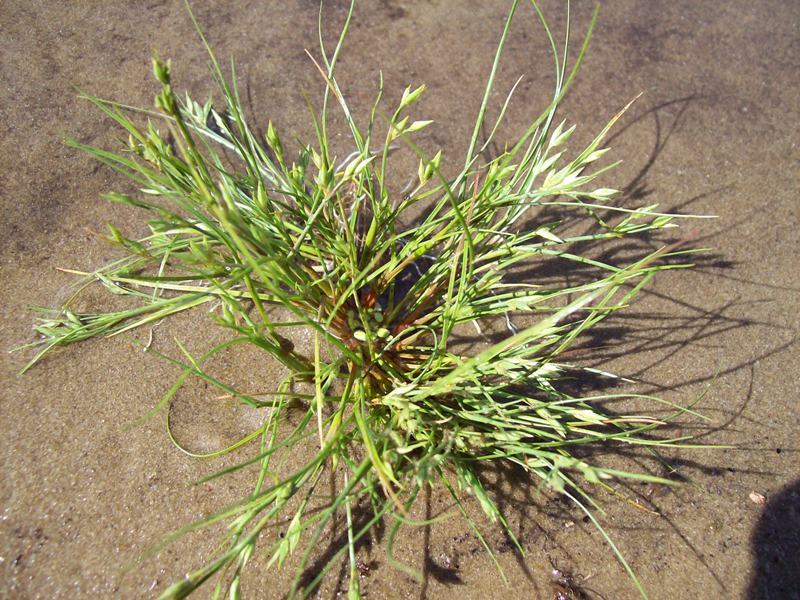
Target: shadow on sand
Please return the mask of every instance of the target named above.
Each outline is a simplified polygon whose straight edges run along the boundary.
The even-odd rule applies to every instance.
[[[800,600],[800,480],[797,480],[769,500],[751,538],[751,548],[753,556],[753,577],[748,591],[747,600]]]

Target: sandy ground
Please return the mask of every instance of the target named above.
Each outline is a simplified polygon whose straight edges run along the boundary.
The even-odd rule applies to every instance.
[[[800,461],[797,444],[800,355],[795,337],[800,326],[798,141],[800,132],[800,3],[783,1],[630,1],[605,2],[585,67],[562,112],[587,137],[636,93],[645,92],[615,132],[613,153],[626,161],[608,182],[629,192],[628,202],[720,217],[686,225],[698,244],[712,248],[691,272],[671,272],[654,283],[617,327],[602,365],[638,380],[637,388],[685,403],[706,390],[700,409],[713,419],[700,441],[735,446],[725,450],[685,450],[671,454],[675,468],[692,483],[672,492],[638,489],[661,515],[650,515],[607,497],[605,523],[654,599],[726,598],[771,600],[800,599]],[[217,537],[197,535],[127,572],[122,569],[166,533],[247,493],[246,476],[193,488],[187,484],[219,466],[189,459],[171,447],[159,419],[128,429],[164,392],[177,373],[162,362],[118,338],[79,345],[53,355],[22,378],[15,376],[27,355],[5,355],[1,366],[0,595],[5,598],[147,598],[209,556]],[[5,0],[0,6],[0,201],[0,307],[0,347],[6,349],[31,340],[31,306],[51,306],[66,298],[70,278],[55,267],[93,268],[116,255],[91,233],[111,219],[127,232],[142,232],[136,213],[99,200],[101,192],[128,188],[117,176],[61,143],[66,134],[96,145],[112,144],[116,132],[76,94],[76,87],[135,105],[149,106],[155,91],[148,62],[152,48],[174,61],[176,85],[204,98],[211,91],[205,57],[181,2],[174,0],[71,2]],[[363,585],[368,598],[556,598],[551,563],[574,577],[576,598],[635,598],[635,592],[596,531],[562,503],[530,494],[517,481],[499,486],[510,496],[504,507],[528,554],[519,558],[496,529],[487,530],[511,584],[504,584],[491,561],[458,519],[404,534],[398,557],[426,572],[423,586],[388,566],[377,548],[367,554]],[[463,151],[506,8],[506,2],[447,2],[443,0],[386,0],[360,3],[342,64],[341,81],[353,105],[363,111],[373,93],[378,69],[384,69],[387,98],[398,98],[404,85],[425,82],[429,90],[419,112],[438,121],[424,141],[453,153]],[[322,84],[302,50],[316,48],[316,1],[214,3],[197,0],[196,13],[220,57],[234,56],[256,122],[273,119],[285,132],[305,137],[310,130],[303,95],[318,98]],[[509,132],[518,128],[547,101],[552,70],[541,30],[525,5],[512,34],[497,90],[507,90],[518,75],[527,74],[509,114]],[[257,417],[233,406],[204,401],[200,390],[183,395],[176,420],[179,436],[198,449],[215,447],[253,427]],[[173,336],[200,350],[219,335],[201,314],[168,322],[154,333],[155,348],[174,351]],[[276,372],[252,355],[221,361],[220,372],[245,388],[271,386]],[[247,598],[280,598],[290,573],[265,573],[255,561],[244,590]],[[327,35],[333,35],[344,14],[341,1],[327,3]],[[584,31],[593,6],[576,1],[573,27]],[[565,25],[558,1],[545,4],[557,32]],[[323,587],[322,598],[337,596],[335,576]],[[432,496],[434,510],[447,500]]]

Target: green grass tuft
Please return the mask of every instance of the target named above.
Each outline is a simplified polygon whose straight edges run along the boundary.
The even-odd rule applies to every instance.
[[[54,347],[94,337],[116,335],[203,305],[216,323],[232,331],[232,340],[197,358],[180,346],[182,374],[157,408],[165,407],[188,377],[198,377],[247,404],[266,409],[262,427],[214,456],[254,443],[256,455],[233,469],[259,464],[254,491],[239,504],[177,532],[176,536],[222,520],[228,523],[230,539],[207,564],[164,591],[161,598],[182,598],[217,576],[216,593],[239,597],[240,576],[263,531],[280,520],[288,532],[268,545],[270,567],[280,567],[292,554],[298,570],[290,596],[308,594],[340,555],[350,561],[350,599],[359,597],[355,546],[380,519],[392,515],[399,528],[424,485],[441,486],[463,512],[463,494],[471,494],[492,521],[508,526],[475,470],[483,463],[511,463],[575,502],[599,528],[644,597],[644,590],[595,517],[596,506],[586,489],[616,477],[670,483],[648,474],[622,472],[591,463],[577,448],[618,441],[660,448],[681,442],[648,435],[686,410],[677,407],[669,418],[615,414],[602,406],[619,395],[572,396],[561,383],[570,366],[561,358],[583,333],[626,305],[658,271],[687,265],[663,259],[687,253],[668,246],[620,266],[578,254],[586,244],[642,235],[675,225],[676,216],[657,212],[655,206],[627,209],[614,205],[615,190],[596,186],[595,179],[610,168],[593,166],[604,153],[603,139],[622,111],[579,153],[565,151],[574,129],[556,121],[556,112],[586,53],[594,19],[573,64],[567,65],[569,36],[560,52],[538,7],[532,3],[553,48],[556,79],[552,101],[515,142],[493,159],[484,158],[508,106],[506,100],[495,123],[485,123],[486,109],[517,1],[508,14],[465,159],[452,163],[444,153],[426,154],[413,141],[413,134],[431,124],[413,115],[424,86],[406,89],[390,118],[379,119],[382,87],[366,125],[357,124],[336,79],[336,63],[353,14],[352,4],[333,55],[322,52],[318,67],[327,83],[321,113],[312,115],[318,138],[290,158],[274,123],[260,137],[245,118],[234,78],[227,78],[209,50],[224,107],[175,94],[168,61],[152,60],[159,87],[155,111],[137,111],[90,95],[84,96],[128,133],[127,145],[118,153],[69,141],[132,180],[142,189],[140,195],[108,194],[108,199],[148,211],[150,236],[131,240],[111,226],[109,238],[121,247],[124,257],[85,276],[81,289],[93,281],[137,301],[137,307],[110,313],[78,314],[66,306],[43,315],[35,328],[44,341],[26,370]],[[243,394],[208,374],[203,364],[218,351],[238,343],[253,344],[287,367],[289,374],[268,399]],[[347,540],[312,582],[301,577],[336,512],[346,514]],[[579,266],[580,279],[566,284],[519,280],[516,268],[543,262]],[[329,103],[337,102],[349,127],[352,152],[340,161],[332,155],[328,131]],[[420,167],[403,193],[391,190],[392,149],[416,153]],[[498,322],[505,333],[498,343],[460,344],[465,327],[484,327]],[[332,501],[319,507],[314,494],[326,473],[336,473],[343,484]],[[288,472],[281,458],[300,446],[317,448],[308,463]],[[303,355],[290,341],[300,329],[310,333],[314,351]],[[373,506],[369,520],[355,524],[352,507],[365,499]],[[281,425],[288,410],[301,411],[300,423],[288,434]],[[585,216],[594,224],[588,232],[574,233],[574,221]],[[390,556],[396,528],[389,537],[389,561],[412,574]],[[530,324],[518,330],[511,318]]]

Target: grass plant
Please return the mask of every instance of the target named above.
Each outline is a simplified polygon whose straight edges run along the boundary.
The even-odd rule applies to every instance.
[[[688,266],[680,260],[664,260],[689,252],[668,246],[621,265],[579,253],[583,246],[675,227],[676,216],[657,212],[655,205],[631,209],[614,204],[618,191],[597,186],[595,179],[615,165],[595,166],[606,151],[602,141],[622,110],[584,147],[570,154],[565,150],[574,130],[555,115],[584,57],[596,16],[570,62],[569,32],[560,48],[536,2],[530,2],[551,45],[556,80],[552,100],[517,139],[495,157],[486,156],[514,92],[510,93],[493,122],[487,122],[487,108],[518,0],[512,1],[464,159],[452,162],[441,152],[427,154],[412,140],[430,122],[411,116],[425,86],[406,88],[394,112],[382,117],[383,81],[365,123],[358,124],[338,83],[335,67],[354,13],[352,3],[333,53],[327,52],[320,33],[320,58],[313,61],[326,84],[320,112],[310,109],[317,138],[290,158],[276,126],[270,121],[263,136],[245,119],[234,70],[227,76],[209,48],[212,70],[224,104],[200,103],[174,92],[169,61],[152,60],[159,87],[155,111],[137,110],[89,95],[84,96],[127,133],[128,140],[118,152],[69,141],[138,184],[139,195],[109,193],[106,198],[149,212],[149,236],[132,240],[111,225],[109,238],[123,249],[122,258],[83,276],[78,293],[57,311],[45,311],[36,325],[40,346],[27,369],[53,348],[89,338],[118,335],[190,309],[204,308],[215,322],[233,333],[230,340],[196,357],[178,343],[181,374],[156,408],[165,408],[188,378],[196,377],[251,406],[263,409],[263,425],[240,441],[214,455],[254,446],[253,456],[211,477],[249,466],[257,470],[253,491],[241,502],[187,527],[176,536],[224,520],[230,533],[216,557],[162,592],[162,598],[183,598],[213,578],[214,597],[239,598],[241,575],[264,531],[280,523],[287,535],[264,543],[271,568],[280,568],[291,555],[297,572],[289,597],[308,595],[339,557],[350,563],[349,598],[360,598],[355,547],[380,519],[389,521],[388,560],[406,572],[415,572],[391,558],[391,543],[425,485],[441,488],[468,519],[464,495],[472,495],[489,518],[513,534],[476,470],[484,463],[513,463],[547,488],[568,496],[597,526],[643,596],[645,591],[598,519],[589,487],[608,488],[612,478],[672,483],[647,473],[624,472],[593,463],[581,448],[622,443],[656,449],[680,443],[686,438],[655,435],[656,430],[688,410],[670,405],[670,417],[615,413],[606,405],[623,394],[571,395],[562,384],[567,373],[581,370],[564,356],[587,330],[623,307],[661,270]],[[209,357],[237,343],[254,345],[287,367],[289,374],[268,398],[243,393],[212,375],[204,366]],[[114,312],[78,313],[71,308],[82,288],[95,282],[136,302],[134,307]],[[346,515],[347,540],[313,578],[302,577],[337,513]],[[580,267],[580,280],[557,284],[519,279],[514,269],[543,262]],[[394,149],[415,153],[420,164],[412,182],[402,193],[391,188]],[[329,113],[337,103],[348,128],[352,153],[337,160],[330,144]],[[458,341],[466,326],[480,331],[490,323],[501,323],[503,339],[467,347]],[[300,446],[316,448],[310,461],[288,470],[284,458]],[[341,483],[333,500],[319,505],[320,484],[333,473]],[[303,354],[291,342],[299,330],[309,333],[313,351]],[[574,233],[570,226],[580,214],[594,224],[588,232]],[[369,518],[356,522],[352,511],[359,502],[370,505]],[[290,432],[283,424],[289,410],[302,414]],[[548,218],[556,208],[564,218]]]

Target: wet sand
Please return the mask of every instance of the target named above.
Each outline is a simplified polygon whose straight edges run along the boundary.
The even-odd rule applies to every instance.
[[[670,492],[640,486],[635,489],[660,515],[647,513],[607,496],[601,498],[608,512],[601,518],[654,599],[731,598],[753,600],[800,599],[800,457],[797,439],[800,360],[796,338],[800,320],[798,179],[800,119],[800,4],[782,1],[684,2],[606,2],[582,72],[563,107],[562,116],[579,125],[579,139],[585,140],[629,99],[644,92],[613,134],[613,155],[626,161],[606,182],[629,191],[628,203],[720,217],[684,225],[697,244],[711,248],[693,269],[660,276],[617,323],[597,360],[606,368],[637,380],[636,388],[684,403],[706,392],[698,408],[713,421],[699,430],[702,443],[731,444],[733,449],[672,451],[671,464],[692,483]],[[27,355],[6,355],[1,363],[0,598],[148,598],[209,556],[221,530],[194,536],[126,572],[121,569],[165,534],[248,493],[248,474],[195,487],[188,484],[222,465],[192,460],[171,446],[160,418],[128,430],[166,391],[177,371],[121,338],[79,344],[54,354],[22,378],[15,376]],[[173,60],[175,85],[202,99],[212,91],[205,57],[181,1],[77,3],[8,0],[0,6],[0,121],[2,125],[0,251],[0,347],[6,349],[31,340],[31,306],[52,306],[67,297],[70,278],[55,267],[92,269],[117,255],[93,234],[111,220],[127,233],[145,232],[136,211],[102,202],[101,192],[130,189],[120,177],[61,143],[64,136],[108,147],[119,133],[76,94],[76,87],[133,105],[150,106],[155,89],[148,60],[152,49]],[[510,581],[508,586],[459,518],[403,534],[397,557],[427,573],[423,586],[388,566],[379,549],[364,550],[366,598],[556,598],[550,565],[572,574],[589,598],[636,598],[630,582],[594,528],[563,503],[540,495],[498,475],[505,510],[528,555],[519,559],[497,528],[485,530]],[[423,141],[456,157],[464,151],[507,3],[382,0],[358,6],[339,76],[350,103],[363,115],[383,68],[387,99],[398,99],[406,84],[427,83],[428,91],[416,114],[437,120]],[[219,57],[233,56],[256,123],[272,119],[286,135],[308,136],[311,131],[303,97],[318,98],[323,87],[303,48],[316,49],[316,1],[210,3],[196,1],[196,13]],[[506,132],[518,131],[549,100],[552,68],[544,38],[529,6],[522,6],[499,78],[495,108],[518,75],[526,74],[510,110]],[[226,403],[211,402],[201,388],[185,390],[176,409],[177,434],[196,450],[211,449],[252,429],[258,417]],[[200,313],[171,320],[154,332],[153,347],[172,353],[174,336],[198,352],[223,335]],[[219,372],[245,389],[271,387],[278,373],[255,354],[220,360]],[[280,598],[291,572],[267,574],[254,559],[245,586],[245,598]],[[331,42],[345,11],[338,0],[326,8],[326,32]],[[575,2],[573,27],[579,36],[589,23],[591,3]],[[544,5],[558,33],[565,24],[558,1]],[[321,588],[324,599],[337,596],[335,575]],[[429,502],[434,515],[448,500],[434,493]]]

